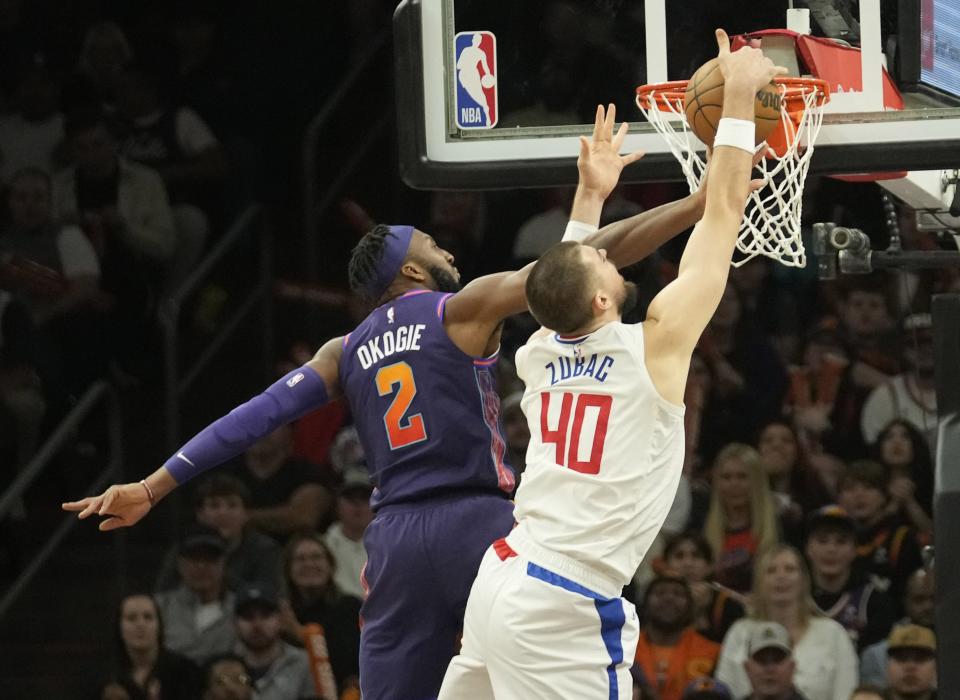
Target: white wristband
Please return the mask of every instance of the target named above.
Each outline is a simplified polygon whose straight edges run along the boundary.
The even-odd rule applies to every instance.
[[[755,142],[755,125],[753,121],[731,118],[722,118],[717,129],[714,141],[714,148],[721,146],[728,146],[754,153],[756,149]]]
[[[598,227],[587,224],[577,221],[571,219],[568,223],[562,239],[564,241],[574,241],[579,242],[588,236],[598,231]]]

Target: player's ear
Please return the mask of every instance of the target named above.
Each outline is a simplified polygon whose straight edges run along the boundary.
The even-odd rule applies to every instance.
[[[593,301],[593,306],[599,313],[603,313],[612,306],[613,301],[610,295],[606,292],[602,291],[598,291],[594,296]]]
[[[424,282],[427,278],[427,274],[425,269],[418,263],[412,260],[407,260],[402,265],[400,271],[402,275],[417,282]]]

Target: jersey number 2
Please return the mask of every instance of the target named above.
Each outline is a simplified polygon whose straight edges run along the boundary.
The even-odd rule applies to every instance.
[[[540,424],[543,443],[553,443],[556,448],[556,463],[578,472],[598,475],[602,458],[612,402],[612,396],[605,395],[562,393],[558,427],[552,431],[547,424],[550,396],[549,392],[541,392],[541,411]],[[586,460],[580,460],[580,442],[583,422],[588,408],[597,408],[597,419],[590,451]]]
[[[394,392],[394,386],[398,387],[394,398],[384,416],[384,423],[390,448],[394,450],[425,440],[427,436],[423,419],[420,413],[404,418],[417,391],[411,367],[405,361],[379,368],[375,380],[379,396],[386,396]]]

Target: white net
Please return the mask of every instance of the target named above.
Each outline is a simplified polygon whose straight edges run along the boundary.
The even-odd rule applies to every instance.
[[[802,194],[803,186],[822,121],[821,105],[826,97],[817,84],[804,85],[802,93],[803,106],[802,113],[798,113],[799,123],[795,124],[787,110],[788,99],[782,99],[781,122],[788,136],[785,152],[762,159],[757,166],[758,176],[767,182],[762,188],[750,194],[735,248],[743,255],[731,264],[738,267],[758,255],[770,257],[788,266],[805,267],[806,259],[801,233]],[[704,145],[690,130],[684,110],[683,96],[674,90],[657,95],[656,86],[650,86],[646,94],[637,96],[637,104],[648,120],[666,139],[673,154],[680,163],[692,193],[699,187],[706,166]],[[780,84],[781,94],[787,90]]]

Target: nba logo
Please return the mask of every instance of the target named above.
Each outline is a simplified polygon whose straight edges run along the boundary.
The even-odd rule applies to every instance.
[[[497,89],[496,40],[494,35],[488,31],[458,32],[455,37],[456,123],[460,129],[489,129],[494,127],[498,120],[498,96]]]

